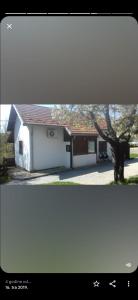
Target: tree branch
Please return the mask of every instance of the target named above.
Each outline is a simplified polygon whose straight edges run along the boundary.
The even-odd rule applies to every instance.
[[[108,130],[113,139],[117,140],[116,132],[114,130],[112,126],[109,112],[109,105],[105,105],[104,108],[105,109],[104,113],[107,125]]]
[[[125,134],[130,132],[130,128],[131,130],[133,126],[134,125],[136,112],[137,111],[135,106],[132,110],[131,115],[131,116],[128,121],[128,123],[124,132],[120,134],[119,139],[125,138]]]
[[[90,115],[95,127],[99,134],[104,140],[108,142],[112,145],[114,142],[115,141],[103,133],[103,131],[100,127],[96,120],[95,114],[91,111],[90,110]]]

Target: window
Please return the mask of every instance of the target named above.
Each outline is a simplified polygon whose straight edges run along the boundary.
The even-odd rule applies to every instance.
[[[23,141],[19,141],[19,154],[23,155]]]
[[[107,154],[107,142],[105,141],[99,141],[99,153],[101,153],[106,152]]]
[[[76,136],[75,138],[74,136],[73,143],[73,154],[76,155],[81,155],[88,154],[88,148],[87,141],[86,137]]]
[[[96,153],[96,139],[92,138],[93,137],[81,136],[77,136],[73,138],[73,155],[83,155],[87,154]]]
[[[95,141],[88,141],[88,153],[95,153]]]

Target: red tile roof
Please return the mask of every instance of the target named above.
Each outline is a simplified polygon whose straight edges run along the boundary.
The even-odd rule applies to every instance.
[[[64,123],[56,117],[53,117],[53,109],[49,108],[49,107],[34,105],[15,105],[15,107],[21,118],[26,125],[32,124],[37,125],[44,125],[59,126],[66,127],[71,133],[71,135],[93,135],[97,136],[98,135],[97,130],[93,127],[85,125],[86,124],[82,125],[72,126]],[[102,129],[106,129],[107,128],[106,123],[103,119],[101,122],[100,120],[100,126]]]
[[[24,123],[27,124],[45,125],[59,125],[59,122],[53,118],[52,117],[51,112],[52,114],[52,110],[50,108],[41,106],[33,105],[15,105],[16,108]]]

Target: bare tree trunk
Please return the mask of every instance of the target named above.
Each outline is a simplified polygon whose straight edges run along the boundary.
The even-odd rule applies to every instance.
[[[123,182],[124,180],[124,163],[125,155],[124,144],[122,143],[117,143],[117,144],[113,146],[115,147],[112,146],[112,151],[114,162],[114,180],[117,184],[118,181]]]
[[[121,163],[120,161],[119,174],[119,181],[122,182],[124,181],[124,161],[122,161]]]

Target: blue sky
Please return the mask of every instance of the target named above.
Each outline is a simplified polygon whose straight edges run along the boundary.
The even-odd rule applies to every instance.
[[[11,105],[0,105],[0,119],[2,120],[6,120],[4,121],[8,120],[9,115],[10,111]]]

